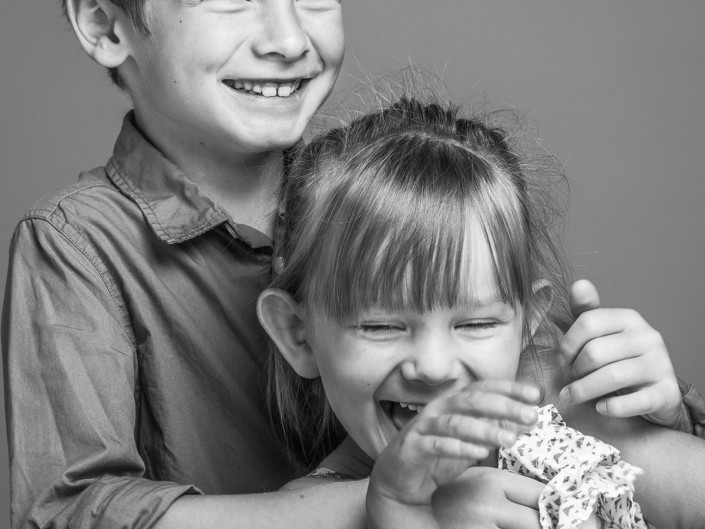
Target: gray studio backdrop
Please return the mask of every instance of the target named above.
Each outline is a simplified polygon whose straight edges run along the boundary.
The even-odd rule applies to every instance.
[[[577,275],[595,281],[606,306],[634,306],[664,335],[678,373],[705,391],[705,280],[702,275],[705,268],[705,107],[705,3],[701,0],[375,0],[344,0],[349,52],[338,87],[341,94],[371,72],[391,71],[412,63],[438,72],[457,100],[483,98],[527,112],[538,123],[545,145],[560,157],[572,182],[571,212],[566,244]],[[38,197],[75,180],[79,171],[105,163],[128,103],[107,81],[103,72],[86,58],[60,16],[58,0],[4,2],[0,10],[0,202],[0,277],[5,278],[8,242],[16,220]],[[7,450],[3,424],[0,434],[0,529],[8,520]]]

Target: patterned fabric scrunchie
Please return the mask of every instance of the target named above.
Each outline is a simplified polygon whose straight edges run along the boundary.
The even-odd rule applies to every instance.
[[[500,469],[509,470],[532,478],[547,484],[539,498],[540,521],[543,529],[573,529],[588,519],[593,511],[603,523],[603,529],[648,529],[638,504],[633,499],[634,481],[642,470],[621,460],[619,451],[614,447],[595,438],[581,433],[567,426],[554,406],[550,405],[538,409],[539,417],[537,425],[528,433],[520,436],[513,446],[499,450],[498,465]]]

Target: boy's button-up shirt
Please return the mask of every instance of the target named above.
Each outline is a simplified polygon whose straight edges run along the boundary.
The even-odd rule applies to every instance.
[[[170,163],[139,133],[128,114],[107,167],[83,173],[77,183],[39,202],[20,222],[13,236],[2,326],[2,336],[11,473],[13,527],[149,527],[180,495],[195,493],[245,493],[276,489],[293,477],[293,470],[275,439],[266,415],[263,368],[265,336],[254,313],[257,296],[269,281],[272,250],[270,239],[252,228],[236,225],[215,201]]]

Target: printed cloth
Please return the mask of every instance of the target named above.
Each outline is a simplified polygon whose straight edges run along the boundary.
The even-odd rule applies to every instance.
[[[621,460],[619,451],[614,447],[595,438],[581,433],[567,426],[554,406],[550,405],[538,409],[539,417],[537,425],[529,432],[519,437],[512,447],[499,449],[498,465],[500,469],[510,470],[546,483],[539,500],[540,521],[543,529],[574,529],[587,520],[593,512],[602,520],[604,529],[647,529],[638,504],[633,499],[634,481],[642,470]]]

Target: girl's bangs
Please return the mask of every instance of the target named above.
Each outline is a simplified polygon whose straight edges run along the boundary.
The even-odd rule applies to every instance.
[[[308,307],[322,312],[342,324],[354,320],[363,312],[373,308],[393,311],[410,310],[422,313],[437,308],[448,308],[474,301],[473,262],[488,255],[472,238],[482,237],[489,251],[497,296],[512,306],[524,300],[529,279],[528,251],[519,200],[507,200],[505,177],[493,165],[463,149],[411,149],[378,145],[378,156],[365,155],[373,160],[364,166],[348,167],[343,170],[354,170],[357,177],[332,193],[319,218],[315,247],[309,256],[306,299]],[[402,156],[389,156],[398,151]],[[326,271],[325,277],[316,271]]]

